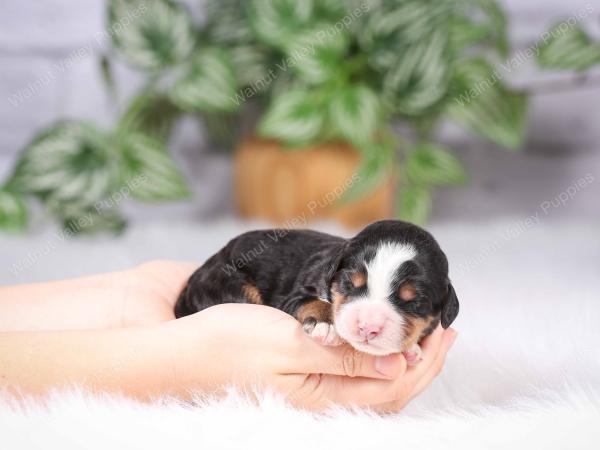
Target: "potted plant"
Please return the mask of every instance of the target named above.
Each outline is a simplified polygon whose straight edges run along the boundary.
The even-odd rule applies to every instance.
[[[465,181],[468,175],[453,152],[436,141],[436,128],[444,119],[455,122],[473,133],[508,148],[517,149],[525,139],[527,100],[525,93],[513,91],[505,85],[495,60],[507,57],[506,18],[494,0],[432,1],[412,0],[207,0],[204,24],[197,26],[184,6],[171,0],[110,0],[105,36],[112,42],[112,51],[101,59],[109,93],[115,90],[110,68],[117,57],[145,74],[146,84],[124,108],[111,129],[104,130],[82,120],[57,123],[38,134],[24,150],[14,170],[0,190],[0,227],[22,229],[27,225],[27,197],[35,197],[72,232],[122,228],[125,220],[118,214],[118,199],[129,197],[148,202],[180,200],[190,195],[186,182],[166,149],[173,123],[186,113],[202,119],[214,138],[233,147],[249,118],[258,117],[236,152],[236,190],[241,214],[288,222],[329,214],[349,223],[390,215],[394,197],[399,216],[422,224],[430,214],[432,189]],[[584,70],[599,62],[598,47],[576,24],[558,33],[553,30],[539,47],[539,60],[545,67]]]

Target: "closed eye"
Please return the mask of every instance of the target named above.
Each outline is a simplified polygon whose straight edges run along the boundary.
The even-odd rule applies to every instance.
[[[415,287],[410,283],[404,283],[399,287],[398,294],[399,298],[403,301],[406,302],[410,302],[416,299],[417,297],[417,292]]]
[[[361,294],[365,292],[367,288],[367,273],[360,271],[348,271],[344,273],[343,280],[343,285],[346,292],[353,295],[357,295]]]
[[[353,287],[358,289],[364,287],[367,283],[367,274],[359,271],[360,272],[353,272],[350,277]]]

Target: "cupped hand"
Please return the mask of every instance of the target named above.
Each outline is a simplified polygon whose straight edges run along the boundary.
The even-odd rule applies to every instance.
[[[199,266],[197,263],[162,260],[158,260],[145,263],[119,273],[117,278],[119,287],[114,298],[116,306],[121,312],[121,326],[125,327],[141,325],[150,325],[168,321],[175,319],[174,306],[188,279]]]
[[[381,412],[397,411],[429,385],[440,371],[456,335],[455,330],[438,328],[423,343],[423,359],[418,365],[408,368],[403,355],[376,357],[359,352],[348,346],[328,347],[320,345],[307,336],[294,318],[276,309],[258,305],[240,304],[225,304],[212,307],[182,319],[163,325],[163,330],[170,336],[165,338],[173,365],[172,373],[177,374],[169,379],[178,395],[188,396],[196,389],[206,392],[217,392],[223,385],[235,385],[252,392],[254,388],[271,388],[282,394],[293,403],[299,406],[317,410],[323,409],[333,403],[349,406],[369,407]]]

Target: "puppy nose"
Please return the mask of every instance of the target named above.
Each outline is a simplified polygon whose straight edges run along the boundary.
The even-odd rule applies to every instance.
[[[363,339],[370,340],[374,339],[381,332],[382,326],[375,324],[359,324],[358,333]]]

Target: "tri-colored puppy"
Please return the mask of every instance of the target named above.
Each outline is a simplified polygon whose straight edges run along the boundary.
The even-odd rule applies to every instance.
[[[459,311],[458,299],[448,277],[447,258],[433,237],[420,227],[402,221],[386,220],[369,225],[353,238],[346,239],[308,230],[262,230],[245,233],[232,240],[221,250],[205,262],[190,278],[175,307],[175,314],[179,318],[220,303],[249,303],[262,304],[278,308],[299,320],[307,333],[325,345],[336,345],[345,341],[357,350],[376,355],[403,352],[411,365],[420,361],[419,341],[432,332],[440,322],[445,329],[453,322]]]

